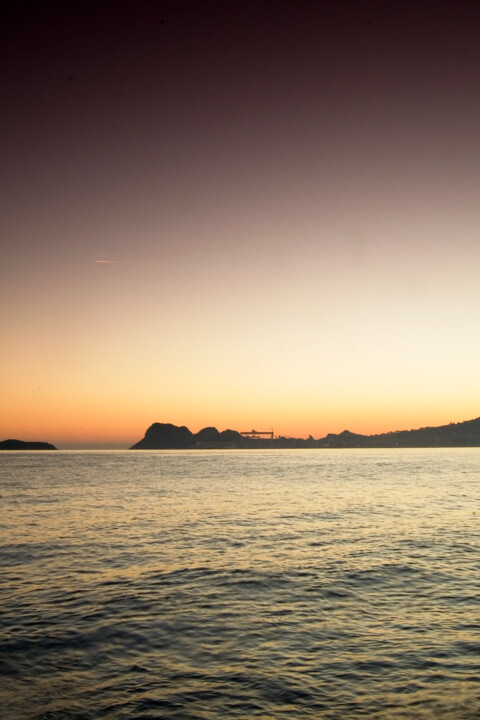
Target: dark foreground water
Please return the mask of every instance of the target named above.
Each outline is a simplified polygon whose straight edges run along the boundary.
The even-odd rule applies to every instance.
[[[82,720],[262,718],[381,719],[476,720],[480,715],[480,449],[450,450],[253,451],[4,453],[0,455],[1,535],[0,716],[5,720]]]

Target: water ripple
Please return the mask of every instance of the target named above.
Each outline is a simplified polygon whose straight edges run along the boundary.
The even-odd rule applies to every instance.
[[[476,720],[480,713],[480,597],[478,591],[479,521],[471,509],[479,507],[478,482],[479,450],[452,451],[278,452],[107,453],[7,454],[0,465],[4,528],[1,565],[0,702],[5,720],[144,720],[151,718],[206,720],[233,718],[346,720],[363,717],[375,720]]]

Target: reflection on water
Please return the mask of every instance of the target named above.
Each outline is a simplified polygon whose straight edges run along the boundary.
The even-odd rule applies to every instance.
[[[120,452],[3,453],[0,459],[2,558],[1,568],[0,703],[6,720],[118,720],[156,718],[202,719],[225,718],[390,718],[474,720],[480,713],[479,521],[479,449],[405,450]]]

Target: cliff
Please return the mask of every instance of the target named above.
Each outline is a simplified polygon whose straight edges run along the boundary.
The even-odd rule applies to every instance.
[[[53,445],[49,443],[43,442],[22,441],[15,439],[8,439],[0,442],[0,450],[56,450],[57,448]]]

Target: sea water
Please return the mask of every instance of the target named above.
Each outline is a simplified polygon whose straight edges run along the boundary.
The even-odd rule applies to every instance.
[[[5,720],[120,720],[160,718],[210,720],[220,718],[422,720],[472,720],[480,717],[480,449],[240,451],[3,452],[0,457],[1,535],[0,716]]]

